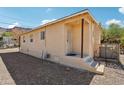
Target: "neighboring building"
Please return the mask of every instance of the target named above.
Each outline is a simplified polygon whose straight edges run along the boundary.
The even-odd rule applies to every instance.
[[[0,47],[3,48],[12,47],[19,46],[19,39],[20,35],[31,30],[32,29],[28,28],[16,27],[9,29],[0,27]],[[8,33],[6,32],[11,33],[11,36],[4,36],[5,33]]]
[[[100,73],[100,74],[103,73],[104,66],[102,65],[98,65],[98,63],[93,63],[95,62],[91,59],[86,57],[87,56],[93,57],[95,56],[99,56],[99,48],[101,36],[101,29],[99,25],[87,9],[83,11],[79,12],[54,21],[52,22],[47,23],[34,29],[31,31],[21,35],[21,39],[20,44],[21,42],[20,52],[31,55],[36,57],[41,58],[62,64],[77,68],[81,69],[85,69],[93,72]]]
[[[4,36],[3,37],[3,48],[13,47],[14,45],[13,37],[11,36],[8,37]]]
[[[0,48],[7,48],[8,47],[13,45],[14,44],[11,45],[10,42],[12,38],[13,37],[8,37],[4,36],[4,34],[11,31],[11,29],[4,28],[0,27]],[[12,42],[11,41],[11,43],[12,43]]]

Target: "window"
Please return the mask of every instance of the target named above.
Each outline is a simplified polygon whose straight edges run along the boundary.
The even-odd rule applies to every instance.
[[[25,43],[25,36],[23,36],[23,43]]]
[[[31,33],[30,38],[30,42],[33,42],[33,35]]]
[[[45,38],[45,31],[41,32],[41,40],[44,40]]]
[[[33,39],[30,39],[30,42],[33,42]]]

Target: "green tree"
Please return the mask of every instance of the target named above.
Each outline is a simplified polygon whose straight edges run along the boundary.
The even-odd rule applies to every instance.
[[[106,28],[102,28],[102,42],[106,42],[108,38],[107,28],[106,30]]]
[[[111,24],[110,26],[109,24],[108,30],[107,28],[108,32],[109,41],[116,41],[120,39],[121,38],[121,34],[122,28],[121,29],[120,25],[116,24]]]
[[[12,36],[12,32],[5,32],[4,31],[3,36],[9,37],[10,36]]]
[[[121,45],[124,46],[124,37],[121,37],[120,42]]]
[[[117,42],[121,41],[122,42],[121,40],[124,36],[124,28],[117,24],[113,24],[109,25],[107,28],[103,28],[102,33],[102,39],[103,37],[102,41],[106,41],[110,43],[111,42]]]

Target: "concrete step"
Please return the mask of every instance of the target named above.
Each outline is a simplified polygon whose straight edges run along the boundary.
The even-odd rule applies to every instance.
[[[84,62],[88,64],[90,66],[94,68],[97,68],[99,64],[97,63],[99,62],[94,61],[94,59],[92,57],[88,56],[84,58]]]
[[[124,66],[124,55],[120,55],[119,59],[120,63]]]
[[[95,68],[97,68],[99,64],[98,63],[98,62],[93,61],[91,65],[89,65]]]
[[[93,63],[93,58],[90,57],[90,56],[86,56],[88,57],[83,58],[84,62],[90,65]]]
[[[102,64],[101,64],[97,67],[96,72],[99,74],[104,74],[104,70],[105,66]]]

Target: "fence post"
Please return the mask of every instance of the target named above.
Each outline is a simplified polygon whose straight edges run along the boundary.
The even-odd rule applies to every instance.
[[[107,65],[106,54],[107,44],[106,42],[105,45],[105,61],[107,67]]]
[[[120,62],[120,44],[118,44],[118,62]]]

